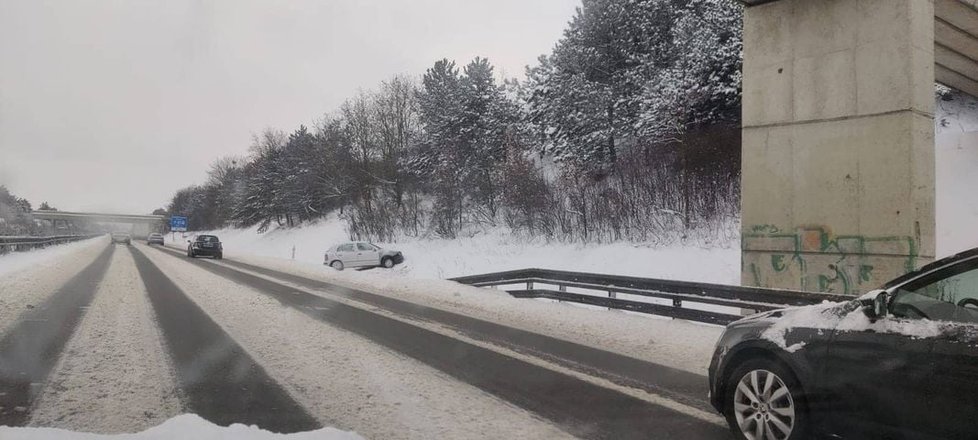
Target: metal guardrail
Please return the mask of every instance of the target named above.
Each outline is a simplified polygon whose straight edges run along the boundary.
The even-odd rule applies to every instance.
[[[505,290],[511,295],[518,298],[543,298],[639,312],[714,324],[725,324],[740,319],[741,315],[713,311],[690,307],[688,303],[715,305],[762,311],[786,307],[816,304],[825,301],[848,301],[854,297],[845,295],[750,287],[670,280],[539,269],[522,269],[510,271],[452,278],[456,282],[483,287],[525,284],[525,289]],[[618,298],[618,293],[673,301],[672,305]],[[583,289],[583,292],[568,292],[567,288]],[[556,288],[539,288],[540,284]]]
[[[88,234],[86,235],[69,235],[40,237],[26,236],[0,236],[0,255],[12,252],[26,251],[34,249],[44,248],[49,246],[63,244],[95,237],[100,236],[105,234]]]

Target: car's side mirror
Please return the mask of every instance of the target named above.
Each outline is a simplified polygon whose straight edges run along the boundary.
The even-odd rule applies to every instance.
[[[889,296],[886,291],[882,291],[873,298],[870,310],[870,314],[872,318],[878,319],[882,318],[886,316],[888,312],[888,302]]]

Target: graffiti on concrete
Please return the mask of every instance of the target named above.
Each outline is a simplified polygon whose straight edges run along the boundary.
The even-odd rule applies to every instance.
[[[745,231],[742,242],[745,282],[752,282],[755,286],[792,288],[809,291],[855,294],[875,288],[891,278],[916,268],[918,254],[916,241],[910,236],[869,237],[856,235],[835,235],[823,227],[805,227],[792,231],[784,231],[773,225],[755,225]]]

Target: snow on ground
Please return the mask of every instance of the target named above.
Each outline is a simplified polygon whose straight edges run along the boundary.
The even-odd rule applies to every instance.
[[[212,440],[363,440],[360,435],[331,428],[323,428],[319,430],[285,435],[272,433],[255,427],[236,424],[226,427],[220,427],[192,414],[185,414],[173,418],[157,426],[138,433],[110,435],[74,432],[55,428],[16,428],[0,426],[0,439],[7,440],[170,440],[175,439]]]
[[[431,238],[427,239],[405,238],[396,243],[376,243],[382,247],[403,251],[406,261],[391,271],[383,271],[399,278],[405,276],[422,279],[437,279],[532,267],[611,274],[737,284],[740,277],[740,250],[736,240],[719,247],[705,247],[676,245],[657,247],[624,243],[597,245],[563,244],[514,237],[501,228],[473,237],[462,237],[452,240]],[[295,248],[294,260],[322,264],[325,249],[349,239],[340,220],[331,215],[328,219],[291,229],[279,227],[259,235],[254,228],[221,230],[208,232],[219,236],[225,246],[225,255],[257,255],[291,260]],[[167,236],[167,243],[186,248],[185,239],[179,233]]]
[[[108,239],[105,237],[97,237],[91,239],[29,251],[19,252],[13,252],[6,254],[0,255],[0,276],[5,278],[17,272],[32,268],[37,265],[43,265],[60,259],[65,256],[72,254],[82,249],[86,249],[95,246],[99,243],[106,243]]]
[[[197,266],[140,245],[146,255],[217,322],[276,380],[315,416],[326,424],[356,431],[368,438],[401,439],[454,438],[568,438],[567,434],[533,415],[412,359],[400,355],[357,335],[326,325],[263,294],[212,274]]]
[[[25,311],[41,303],[94,260],[99,253],[108,245],[108,237],[100,237],[78,242],[27,252],[7,254],[0,256],[0,337],[9,326],[16,323],[17,317]]]
[[[30,425],[69,429],[77,431],[108,433],[135,432],[157,425],[181,412],[178,390],[146,291],[128,247],[120,246],[114,252],[110,267],[85,315],[67,345],[65,353],[49,378],[34,411]]]
[[[580,307],[576,305],[543,300],[516,299],[500,290],[473,287],[445,280],[421,280],[384,274],[382,268],[375,271],[336,271],[320,264],[244,255],[233,255],[229,252],[227,257],[250,263],[396,298],[558,338],[705,375],[715,343],[722,331],[721,327],[613,310]]]

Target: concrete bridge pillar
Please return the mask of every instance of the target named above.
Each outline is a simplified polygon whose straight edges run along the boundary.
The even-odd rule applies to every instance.
[[[746,7],[744,23],[742,253],[742,283],[748,285],[855,294],[874,288],[883,282],[932,260],[935,253],[934,98],[934,0],[781,0]]]

